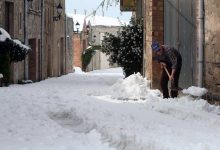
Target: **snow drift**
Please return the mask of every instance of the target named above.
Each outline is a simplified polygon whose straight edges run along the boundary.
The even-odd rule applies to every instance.
[[[220,121],[219,117],[220,111],[219,107],[208,104],[204,99],[195,99],[189,96],[183,96],[173,99],[164,99],[156,94],[158,93],[149,89],[149,82],[138,74],[135,74],[123,80],[123,76],[113,72],[118,72],[118,68],[109,70],[92,72],[80,74],[74,73],[57,78],[51,78],[37,83],[25,85],[12,85],[8,87],[0,88],[0,101],[1,105],[0,114],[0,149],[5,150],[117,150],[215,150],[219,150],[220,144]],[[130,99],[135,98],[145,97],[145,100],[140,100],[120,101],[107,96],[112,88],[113,84],[117,92],[112,93],[115,98],[122,97]],[[123,90],[130,95],[128,96],[121,94]],[[129,86],[132,90],[127,89],[123,86]],[[116,96],[120,94],[123,96]]]
[[[112,98],[123,100],[134,100],[145,99],[152,96],[160,96],[161,94],[159,90],[154,90],[150,89],[150,81],[149,81],[142,77],[140,73],[136,73],[138,74],[134,74],[124,79],[119,79],[112,87]]]
[[[192,86],[187,89],[183,89],[183,93],[185,94],[189,94],[195,96],[200,97],[207,93],[209,91],[207,89],[193,86]]]

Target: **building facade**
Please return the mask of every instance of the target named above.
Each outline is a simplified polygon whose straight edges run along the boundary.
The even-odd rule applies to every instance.
[[[27,79],[34,81],[39,81],[51,77],[59,76],[68,73],[72,70],[72,65],[68,62],[72,62],[72,57],[68,57],[72,54],[72,44],[67,45],[70,40],[67,35],[72,36],[72,35],[68,34],[70,27],[72,30],[72,25],[66,16],[64,12],[65,8],[65,0],[33,0],[27,2],[27,35],[28,43],[32,50],[29,54],[26,60],[27,67],[23,67],[25,66],[24,62],[14,63],[11,66],[11,82],[16,83],[20,81],[25,79],[25,71],[28,75]],[[0,0],[0,23],[1,27],[7,30],[12,37],[24,42],[24,31],[25,23],[24,18],[25,14],[24,9],[24,0]],[[60,3],[63,11],[59,18],[57,12],[57,7]]]
[[[204,87],[205,87],[209,90],[209,94],[207,96],[208,99],[213,100],[219,100],[220,102],[220,77],[219,79],[220,71],[220,42],[219,44],[220,36],[220,1],[216,0],[206,0],[204,1],[205,15],[205,33],[204,54]]]
[[[66,49],[65,64],[64,62],[65,66],[65,69],[66,73],[70,73],[73,72],[73,45],[72,41],[73,37],[73,19],[67,16],[66,17],[67,21],[66,22]]]
[[[0,0],[0,26],[3,28],[10,34],[12,38],[19,39],[20,41],[24,41],[24,37],[23,32],[24,34],[23,25],[23,8],[24,4],[23,1],[11,0]],[[24,63],[22,62],[18,62],[20,63],[12,63],[11,66],[11,81],[14,82],[15,82],[24,78]]]
[[[160,76],[157,74],[161,72],[159,64],[153,61],[153,56],[151,46],[152,41],[156,40],[163,44],[171,45],[179,50],[183,58],[183,62],[180,79],[180,86],[186,88],[193,85],[197,86],[201,86],[200,79],[202,83],[202,87],[208,88],[209,93],[206,95],[207,99],[220,100],[220,83],[219,79],[220,69],[219,65],[220,61],[219,57],[220,53],[218,40],[220,40],[219,32],[220,28],[220,14],[219,10],[220,2],[216,0],[209,1],[207,0],[158,0],[142,0],[141,4],[137,4],[136,11],[142,9],[142,17],[144,21],[144,69],[144,74],[151,83],[152,88],[160,88]],[[140,16],[140,12],[137,11],[138,15],[135,16]],[[204,26],[204,30],[202,30],[201,26]],[[200,71],[202,74],[198,75]],[[203,49],[201,53],[200,49]]]
[[[97,25],[95,26],[91,26],[90,32],[89,36],[90,34],[89,40],[92,45],[102,45],[102,41],[104,38],[106,32],[110,33],[114,35],[116,35],[118,31],[119,31],[121,27],[119,26],[109,26]],[[95,70],[106,69],[111,68],[116,66],[114,66],[110,65],[108,59],[109,57],[105,54],[100,50],[96,50],[94,56],[93,56],[91,61],[87,68],[87,71],[91,71]]]
[[[78,67],[82,68],[82,60],[81,58],[83,50],[82,46],[81,42],[82,43],[81,37],[79,33],[73,33],[72,44],[73,42],[73,65],[74,67]]]

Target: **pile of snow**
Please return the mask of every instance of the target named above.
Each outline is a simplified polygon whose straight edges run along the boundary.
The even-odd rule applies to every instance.
[[[102,25],[105,26],[121,26],[125,24],[129,24],[127,22],[119,20],[120,19],[110,17],[102,16],[92,16],[86,17],[86,16],[81,14],[77,14],[67,13],[67,16],[73,18],[74,23],[78,22],[80,25],[79,31],[82,31],[83,27],[83,24],[86,23],[86,25],[89,21],[90,22],[92,26]],[[75,26],[74,29],[75,32],[77,30]]]
[[[0,79],[3,78],[3,74],[0,73]]]
[[[112,68],[99,70],[95,70],[88,72],[91,74],[96,75],[94,74],[99,75],[106,75],[119,76],[124,77],[123,73],[123,69],[120,67],[115,67],[117,68]]]
[[[150,81],[146,80],[146,78],[143,78],[140,73],[136,73],[138,74],[134,74],[124,79],[119,79],[112,87],[112,98],[113,98],[121,100],[134,100],[145,99],[148,97],[156,96],[160,96],[161,94],[159,90],[151,90],[150,87]]]
[[[8,38],[11,39],[11,38],[7,31],[6,31],[2,28],[0,28],[0,41],[3,42]]]
[[[207,89],[193,86],[192,86],[187,89],[183,89],[182,93],[183,92],[185,94],[191,94],[189,95],[200,97],[206,94],[208,91]]]
[[[79,74],[85,74],[85,71],[84,73],[80,67],[74,67],[74,73]]]

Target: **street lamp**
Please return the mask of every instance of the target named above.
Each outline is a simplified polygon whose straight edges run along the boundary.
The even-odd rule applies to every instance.
[[[76,25],[77,33],[79,32],[80,23],[79,25],[78,21],[75,25]]]
[[[53,17],[53,21],[59,21],[60,20],[63,9],[61,3],[59,3],[56,8],[57,10],[57,16],[55,16]]]

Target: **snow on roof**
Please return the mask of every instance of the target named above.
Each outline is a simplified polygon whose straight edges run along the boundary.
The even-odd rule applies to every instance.
[[[121,26],[125,24],[129,24],[127,22],[119,20],[120,19],[110,17],[102,16],[90,16],[86,18],[86,22],[87,24],[90,20],[91,25],[94,26],[100,25],[107,26]],[[81,14],[75,14],[67,13],[67,16],[73,18],[74,23],[78,22],[80,25],[79,31],[82,31],[83,27],[83,26],[85,19],[86,16]],[[76,28],[74,25],[74,29],[76,32]]]
[[[7,38],[11,39],[11,38],[7,31],[6,31],[2,28],[0,28],[0,41],[2,41],[2,42],[6,40]]]

